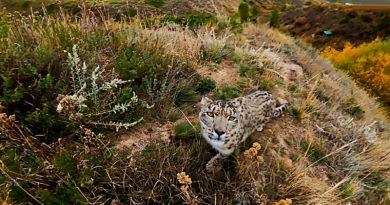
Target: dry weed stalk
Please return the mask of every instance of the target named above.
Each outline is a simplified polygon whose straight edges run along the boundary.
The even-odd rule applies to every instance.
[[[184,172],[179,172],[181,173],[177,173],[177,179],[180,184],[181,184],[180,189],[183,196],[184,194],[184,197],[183,198],[186,204],[195,205],[200,204],[200,202],[198,198],[192,191],[190,186],[192,183],[192,181],[190,177]]]

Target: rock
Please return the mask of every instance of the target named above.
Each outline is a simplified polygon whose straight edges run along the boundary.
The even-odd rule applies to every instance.
[[[303,71],[302,67],[296,64],[290,63],[281,63],[279,64],[281,68],[280,74],[286,79],[286,80],[294,82],[298,80],[303,74]]]

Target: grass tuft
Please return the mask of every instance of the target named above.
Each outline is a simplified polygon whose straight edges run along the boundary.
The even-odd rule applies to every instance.
[[[225,86],[217,90],[216,95],[218,99],[225,100],[229,100],[235,98],[239,96],[238,90],[234,87],[230,86]]]
[[[165,4],[165,0],[145,0],[145,3],[148,4],[152,5],[153,6],[158,8],[164,6]]]
[[[194,126],[187,122],[183,122],[178,124],[175,126],[175,137],[179,139],[191,139],[199,135],[199,131],[193,127]]]

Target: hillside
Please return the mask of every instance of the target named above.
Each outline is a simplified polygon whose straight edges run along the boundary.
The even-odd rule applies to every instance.
[[[16,19],[5,11],[0,18],[0,97],[0,183],[3,187],[0,198],[5,204],[162,204],[287,204],[291,200],[293,204],[390,204],[390,129],[388,119],[380,110],[376,101],[328,61],[323,59],[314,48],[265,25],[251,22],[241,23],[242,15],[237,13],[239,1],[201,1],[203,6],[208,5],[209,12],[201,14],[195,12],[200,1],[188,1],[189,8],[180,7],[185,15],[158,17],[147,15],[114,19],[107,10],[95,8],[99,15],[82,5],[79,14],[68,12],[27,16]],[[254,134],[223,164],[222,171],[212,174],[206,172],[205,165],[216,153],[200,135],[198,115],[202,95],[215,99],[229,99],[248,94],[257,90],[269,90],[280,103],[290,102],[289,112],[268,124],[262,132]],[[254,153],[248,152],[256,141],[262,147]],[[167,1],[163,6],[173,5],[172,1]]]
[[[357,45],[373,41],[377,38],[386,39],[390,34],[390,24],[388,20],[390,17],[389,7],[385,7],[381,10],[371,10],[368,6],[365,10],[364,8],[356,9],[353,7],[344,6],[339,4],[313,4],[309,6],[299,7],[284,12],[281,18],[281,29],[289,33],[294,36],[302,38],[306,42],[311,44],[318,49],[322,49],[328,46],[338,49],[342,49],[347,42]],[[323,31],[331,31],[333,35],[325,35]]]

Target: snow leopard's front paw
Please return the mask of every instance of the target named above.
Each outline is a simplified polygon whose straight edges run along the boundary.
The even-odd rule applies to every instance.
[[[215,173],[221,170],[223,162],[223,160],[226,158],[220,154],[218,154],[211,159],[209,161],[206,165],[206,170],[210,173]]]

